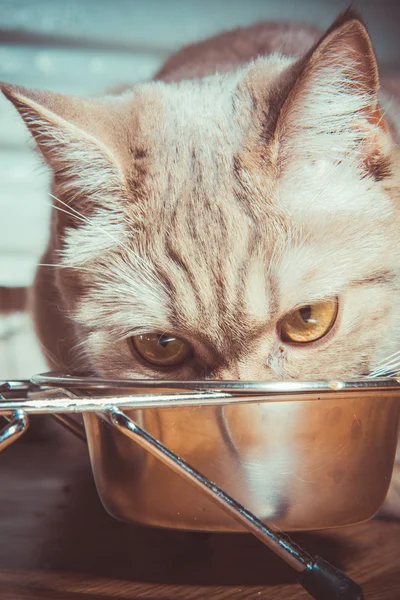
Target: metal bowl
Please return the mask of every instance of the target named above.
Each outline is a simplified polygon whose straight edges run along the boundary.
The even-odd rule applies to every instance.
[[[275,529],[290,531],[324,529],[360,522],[371,518],[382,505],[388,490],[394,463],[398,435],[400,387],[397,380],[369,380],[345,382],[275,382],[261,383],[225,382],[135,382],[134,393],[148,393],[150,387],[163,393],[180,390],[216,390],[229,392],[232,397],[180,403],[162,407],[150,402],[145,409],[125,411],[129,417]],[[116,518],[154,526],[197,531],[241,531],[240,526],[189,483],[93,412],[85,412],[84,418],[94,476],[99,494],[106,509]],[[71,379],[70,390],[79,385],[79,380]],[[125,383],[131,394],[133,389],[131,380]],[[103,394],[112,394],[111,389],[104,389]],[[121,381],[117,391],[121,395]]]
[[[106,508],[117,518],[163,527],[205,531],[236,531],[238,525],[251,533],[296,571],[299,582],[315,600],[343,597],[354,599],[364,598],[361,586],[324,560],[293,544],[287,535],[275,529],[295,530],[337,527],[371,518],[383,503],[391,478],[397,443],[400,383],[397,379],[366,380],[343,382],[206,382],[112,381],[50,373],[33,377],[30,381],[0,381],[0,416],[5,417],[6,425],[0,428],[0,452],[27,431],[30,414],[50,414],[75,434],[86,440],[84,430],[68,413],[83,413],[97,488]],[[93,395],[93,390],[101,390],[100,396]]]

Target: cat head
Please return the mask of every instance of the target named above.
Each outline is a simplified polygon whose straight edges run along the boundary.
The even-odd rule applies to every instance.
[[[396,148],[378,101],[379,85],[376,58],[365,26],[356,14],[347,10],[305,56],[297,60],[278,55],[258,59],[231,72],[172,83],[160,81],[139,84],[119,95],[90,100],[3,84],[2,89],[21,114],[53,174],[54,221],[55,277],[68,316],[75,326],[81,369],[102,375],[161,378],[282,379],[310,379],[364,375],[371,371],[385,354],[395,351],[400,334],[398,233],[399,229],[399,165]]]

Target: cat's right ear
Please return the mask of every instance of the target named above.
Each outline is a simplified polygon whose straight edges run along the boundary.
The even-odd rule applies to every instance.
[[[88,214],[98,202],[102,205],[112,204],[116,194],[124,194],[125,189],[124,176],[117,156],[108,142],[106,129],[101,127],[106,111],[105,106],[98,101],[6,84],[0,83],[0,88],[3,93],[13,104],[20,114],[31,133],[45,161],[52,169],[57,189],[73,208],[84,214]]]

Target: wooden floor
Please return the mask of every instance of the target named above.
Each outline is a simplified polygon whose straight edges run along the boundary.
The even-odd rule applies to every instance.
[[[105,513],[95,491],[85,445],[42,416],[42,422],[35,421],[30,432],[0,455],[0,600],[41,599],[45,600],[164,599],[230,599],[301,600],[309,597],[296,583],[292,572],[252,536],[245,534],[222,534],[208,535],[156,530],[117,522]],[[400,596],[400,523],[373,521],[368,523],[335,531],[293,536],[296,541],[345,570],[365,586],[365,598],[369,600],[398,600]]]

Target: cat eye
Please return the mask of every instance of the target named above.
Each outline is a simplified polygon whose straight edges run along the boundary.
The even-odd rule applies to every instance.
[[[336,320],[338,312],[338,299],[329,299],[331,300],[322,301],[311,304],[305,305],[289,313],[280,321],[279,330],[282,341],[291,343],[302,344],[312,343],[324,337],[332,328]]]
[[[157,366],[168,367],[176,366],[180,365],[191,355],[192,351],[191,346],[186,342],[178,338],[165,334],[150,333],[146,334],[138,335],[130,338],[132,345],[141,358],[150,363]]]

